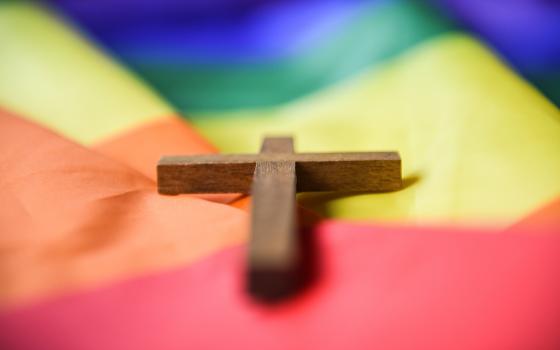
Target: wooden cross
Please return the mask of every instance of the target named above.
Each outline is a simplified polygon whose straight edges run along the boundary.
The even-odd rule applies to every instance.
[[[276,299],[291,294],[298,286],[298,269],[302,261],[297,232],[296,203],[296,192],[316,191],[383,192],[397,190],[402,187],[400,156],[395,152],[323,153],[306,153],[294,154],[292,137],[265,138],[259,154],[179,156],[165,156],[158,162],[158,193],[174,195],[184,193],[252,193],[252,221],[248,265],[248,289],[253,295],[266,299]]]

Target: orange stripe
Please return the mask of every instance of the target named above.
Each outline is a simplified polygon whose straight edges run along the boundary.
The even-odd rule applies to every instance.
[[[161,196],[156,193],[154,182],[129,167],[60,137],[42,128],[0,110],[0,227],[0,307],[47,296],[98,285],[152,271],[190,263],[229,246],[243,242],[246,238],[247,215],[240,209],[187,196]]]
[[[156,179],[156,164],[160,157],[167,154],[199,154],[216,153],[217,149],[208,142],[184,121],[176,117],[169,117],[145,124],[92,145],[94,149],[134,168],[154,180]]]
[[[192,127],[185,121],[175,116],[167,117],[154,122],[148,123],[103,141],[93,146],[95,150],[131,167],[139,171],[156,182],[156,165],[160,157],[164,155],[186,155],[216,153],[217,149],[211,143],[207,141]],[[244,196],[221,194],[204,194],[196,197],[216,202],[227,203],[241,209],[247,210],[247,200]]]
[[[516,230],[521,230],[529,232],[536,232],[534,233],[550,231],[546,228],[555,227],[560,227],[560,198],[556,198],[555,200],[542,207],[512,226],[509,230],[511,231]],[[560,234],[560,231],[555,233]]]

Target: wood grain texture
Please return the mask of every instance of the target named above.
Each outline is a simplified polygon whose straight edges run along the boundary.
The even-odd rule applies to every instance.
[[[380,192],[397,190],[402,187],[400,156],[395,152],[315,153],[294,154],[292,138],[265,138],[260,154],[181,156],[163,157],[158,164],[158,191],[163,194],[198,193],[251,193],[253,197],[251,235],[248,261],[247,286],[250,293],[262,299],[275,300],[290,295],[298,289],[301,275],[299,271],[303,260],[301,242],[296,225],[296,191],[355,191]]]
[[[304,153],[300,154],[268,152],[256,155],[223,155],[179,156],[163,157],[158,164],[158,188],[160,193],[165,194],[194,193],[249,193],[257,161],[288,161],[295,162],[298,192],[315,191],[354,191],[381,192],[397,190],[402,187],[401,172],[401,159],[397,152],[314,153]]]
[[[300,259],[296,226],[296,174],[294,161],[278,160],[264,160],[256,162],[251,192],[253,199],[251,221],[251,236],[249,246],[248,288],[250,293],[258,297],[269,300],[279,299],[293,293],[297,288],[298,276],[297,272]],[[261,149],[262,154],[278,152],[286,153],[293,152],[293,142],[291,138],[266,138]]]

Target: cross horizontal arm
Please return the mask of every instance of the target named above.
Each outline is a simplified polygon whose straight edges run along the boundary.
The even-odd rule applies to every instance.
[[[391,191],[400,189],[402,185],[401,174],[401,159],[397,152],[358,152],[356,153],[301,153],[297,154],[281,153],[266,153],[255,155],[246,154],[236,155],[171,156],[162,158],[158,164],[158,191],[163,194],[198,193],[249,193],[257,161],[292,161],[296,162],[297,186],[297,191],[357,191],[380,192]]]
[[[326,162],[349,161],[400,161],[400,155],[396,152],[389,151],[385,152],[349,152],[315,153],[270,153],[248,154],[216,154],[185,156],[165,156],[160,159],[158,166],[171,166],[182,165],[205,164],[235,164],[252,163],[253,165],[258,161],[284,161],[307,162]]]

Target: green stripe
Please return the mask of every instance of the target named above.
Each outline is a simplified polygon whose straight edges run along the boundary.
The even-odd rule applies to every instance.
[[[343,31],[336,33],[316,47],[310,47],[301,54],[264,64],[210,65],[203,66],[199,65],[172,64],[152,61],[140,62],[130,62],[131,66],[148,80],[179,108],[190,112],[267,106],[281,104],[310,93],[378,64],[416,44],[450,29],[450,25],[421,5],[407,2],[393,2],[388,4],[378,5],[369,5],[355,18],[351,19]]]

